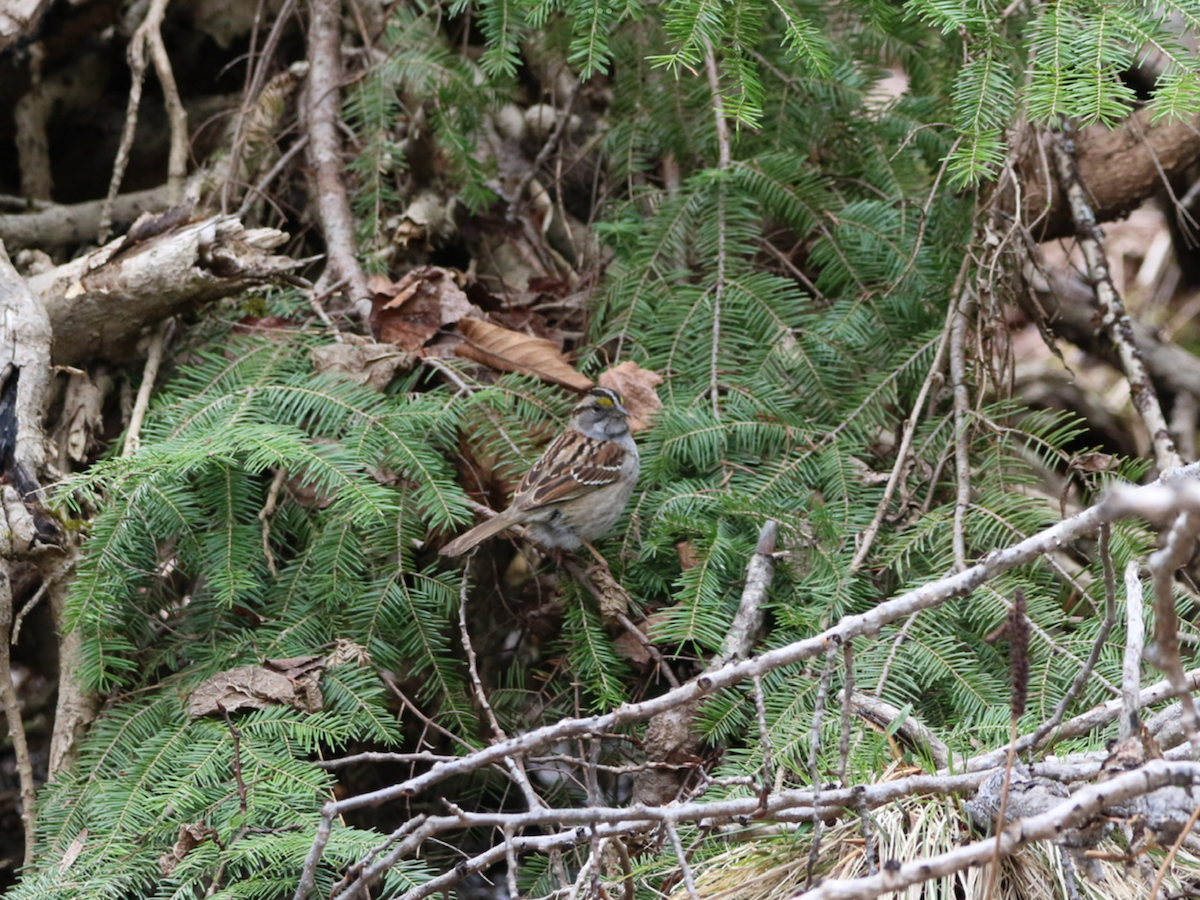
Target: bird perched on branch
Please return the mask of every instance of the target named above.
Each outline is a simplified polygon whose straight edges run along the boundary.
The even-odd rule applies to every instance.
[[[446,556],[458,556],[508,527],[524,525],[532,539],[547,548],[574,549],[605,534],[619,518],[635,487],[640,465],[638,452],[629,428],[629,415],[617,390],[597,386],[587,392],[573,410],[567,428],[549,446],[520,483],[508,509],[450,542],[439,551]]]

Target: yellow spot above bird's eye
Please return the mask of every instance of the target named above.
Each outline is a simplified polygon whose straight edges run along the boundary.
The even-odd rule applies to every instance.
[[[605,395],[601,395],[596,398],[598,405],[605,407],[613,407],[614,403],[613,399]]]

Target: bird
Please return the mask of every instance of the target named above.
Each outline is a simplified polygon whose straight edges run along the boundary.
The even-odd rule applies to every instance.
[[[634,491],[640,468],[639,454],[629,427],[629,414],[618,391],[598,386],[587,391],[572,411],[569,423],[522,479],[507,509],[444,545],[439,554],[450,557],[463,554],[490,537],[512,526],[523,525],[532,539],[545,548],[573,550],[604,535],[615,524]]]

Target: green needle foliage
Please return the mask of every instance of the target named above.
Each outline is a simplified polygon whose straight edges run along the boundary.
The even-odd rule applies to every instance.
[[[971,187],[994,173],[1007,155],[1005,135],[1018,119],[1116,122],[1131,106],[1118,73],[1152,48],[1167,62],[1153,106],[1158,116],[1197,112],[1196,61],[1169,32],[1159,7],[1093,2],[1024,5],[958,0],[732,3],[679,0],[657,6],[589,0],[465,0],[449,8],[396,13],[382,62],[349,92],[348,118],[362,150],[353,167],[365,245],[376,247],[406,188],[403,157],[389,135],[396,116],[423,107],[462,196],[482,202],[489,172],[471,156],[476,128],[520,72],[524,41],[542,40],[584,75],[606,76],[612,99],[597,130],[611,187],[597,230],[611,255],[579,364],[589,374],[628,358],[663,375],[664,412],[641,442],[643,479],[623,521],[604,546],[639,615],[656,611],[651,638],[682,670],[718,650],[733,618],[758,530],[768,518],[780,523],[787,554],[768,597],[769,647],[787,643],[953,570],[955,428],[950,392],[926,385],[940,355],[951,301],[990,296]],[[427,551],[430,538],[460,529],[472,516],[452,463],[462,435],[508,471],[522,471],[569,404],[561,392],[513,375],[467,398],[408,373],[383,394],[313,370],[308,350],[328,339],[307,333],[254,341],[223,333],[190,354],[156,401],[135,456],[103,460],[59,493],[91,522],[67,617],[83,641],[85,685],[111,697],[73,772],[46,790],[39,816],[40,860],[13,897],[198,897],[219,871],[217,896],[274,897],[290,894],[333,779],[310,762],[353,743],[405,746],[377,673],[393,672],[464,750],[483,740],[456,632],[462,574]],[[1089,652],[1103,604],[1103,571],[1095,553],[1084,553],[1071,572],[1037,563],[1008,573],[972,595],[890,627],[855,650],[855,682],[936,727],[957,752],[1007,740],[1009,687],[1004,653],[983,642],[1021,588],[1033,624],[1027,725],[1044,720]],[[1040,478],[1089,443],[1070,418],[1015,408],[980,360],[967,373],[974,395],[965,433],[972,491],[960,525],[970,560],[1057,522],[1058,500],[1039,493]],[[588,593],[564,586],[560,635],[501,664],[493,706],[512,730],[629,699],[635,680]],[[358,654],[322,675],[326,707],[316,714],[283,707],[189,720],[185,698],[215,673],[264,659],[328,654],[335,643]],[[810,670],[775,672],[764,678],[766,738],[788,783],[807,782],[820,663]],[[764,749],[748,688],[717,695],[700,712],[705,739],[728,750],[713,773],[737,784],[762,773]],[[373,830],[338,824],[320,872],[319,892],[381,840]],[[437,16],[470,14],[488,44],[475,64],[442,39]],[[852,745],[847,777],[868,780],[891,760],[885,737],[861,734]],[[1119,683],[1119,626],[1075,708],[1109,698],[1105,685]],[[835,777],[838,735],[835,715],[816,730],[819,780]],[[1112,553],[1118,569],[1150,548],[1146,533],[1116,528]],[[913,409],[912,454],[887,502],[884,488]],[[885,65],[903,66],[910,88],[897,99],[874,94]],[[429,877],[422,864],[393,868],[380,897]],[[171,868],[181,822],[208,835]],[[711,59],[731,130],[718,129],[706,63]],[[522,888],[539,893],[540,862],[522,867]],[[677,863],[668,851],[641,871],[666,871]],[[1163,6],[1194,25],[1200,6]],[[1121,460],[1116,475],[1137,479],[1145,467]],[[489,784],[463,788],[485,803]],[[870,551],[855,557],[874,524]],[[669,156],[680,177],[662,176]]]

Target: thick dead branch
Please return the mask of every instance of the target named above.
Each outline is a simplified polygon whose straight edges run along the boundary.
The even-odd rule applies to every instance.
[[[99,233],[103,199],[70,205],[50,205],[30,213],[0,215],[0,239],[11,248],[36,247],[49,250],[64,245],[94,241]],[[143,213],[160,211],[169,207],[168,188],[164,185],[153,189],[120,195],[113,204],[112,219],[116,222],[129,224]]]
[[[1055,335],[1116,366],[1120,365],[1115,346],[1094,327],[1094,294],[1090,288],[1073,275],[1062,272],[1030,270],[1024,273],[1037,294],[1038,304],[1044,312],[1047,323]],[[1174,393],[1186,393],[1200,398],[1200,359],[1177,344],[1162,339],[1155,330],[1135,320],[1130,320],[1133,342],[1143,359],[1151,378],[1159,388]],[[1029,309],[1029,315],[1039,315],[1038,310]]]
[[[308,156],[314,171],[317,204],[327,249],[327,267],[318,285],[318,293],[340,282],[348,284],[352,300],[365,321],[371,310],[365,276],[356,258],[355,227],[343,178],[344,165],[341,140],[338,128],[341,83],[343,75],[340,46],[340,0],[311,0],[308,45],[310,72],[306,96]]]
[[[1167,785],[1190,786],[1200,783],[1200,763],[1153,760],[1140,769],[1124,773],[1108,781],[1084,788],[1042,814],[1014,822],[998,834],[1000,858],[1010,856],[1024,844],[1057,839],[1065,830],[1083,826],[1108,806],[1135,798]],[[886,861],[880,874],[853,879],[831,879],[811,890],[798,895],[799,900],[868,900],[989,862],[996,848],[996,839],[989,837],[938,855],[905,863],[896,860]]]
[[[81,630],[68,628],[66,624],[65,607],[69,585],[74,576],[75,550],[73,546],[45,575],[49,583],[48,590],[56,625],[62,636],[59,647],[60,663],[58,694],[48,765],[48,774],[51,778],[69,768],[74,762],[88,725],[93,721],[98,710],[98,695],[84,689],[79,673],[83,656],[83,639]]]
[[[271,255],[269,251],[286,241],[288,235],[273,229],[246,230],[236,218],[217,216],[170,230],[128,247],[121,239],[58,268],[29,279],[29,287],[42,298],[54,328],[53,362],[68,365],[99,359],[121,360],[132,356],[143,329],[186,308],[240,292],[249,286],[282,279],[296,263],[288,257]]]
[[[15,380],[15,447],[11,449],[12,459],[0,460],[2,464],[23,470],[15,480],[25,493],[37,487],[21,487],[20,478],[36,481],[41,477],[45,462],[45,439],[42,423],[46,410],[50,388],[51,323],[42,300],[26,284],[12,266],[1,242],[0,245],[0,358],[13,367],[7,378]]]
[[[668,709],[651,719],[647,727],[644,744],[649,762],[667,764],[650,766],[638,775],[633,786],[633,801],[650,805],[669,802],[675,798],[700,747],[701,739],[694,722],[699,703],[693,702]],[[762,606],[774,575],[775,563],[774,557],[778,528],[775,522],[769,520],[762,526],[754,555],[748,564],[746,582],[738,609],[719,654],[713,658],[706,671],[715,671],[730,662],[743,659],[750,654],[763,621]]]
[[[1180,461],[1159,400],[1133,336],[1131,323],[1110,273],[1102,235],[1099,229],[1075,160],[1075,134],[1070,125],[1064,122],[1060,132],[1055,134],[1051,144],[1056,164],[1059,182],[1066,192],[1075,222],[1077,238],[1085,258],[1101,316],[1100,325],[1116,347],[1120,362],[1130,386],[1133,402],[1149,433],[1154,448],[1155,462],[1161,472],[1178,466]]]
[[[1108,221],[1123,216],[1164,186],[1164,180],[1180,172],[1200,157],[1200,131],[1195,120],[1151,122],[1151,111],[1143,109],[1133,114],[1116,130],[1100,125],[1091,127],[1079,133],[1077,159],[1081,177],[1089,187],[1096,221]],[[1074,231],[1071,210],[1060,187],[1044,168],[1047,151],[1032,141],[1022,152],[1017,175],[1022,184],[1024,221],[1033,223],[1037,219],[1034,235],[1040,241],[1072,235]],[[1016,193],[1011,186],[1001,187],[1000,206],[1010,212],[1015,211]]]
[[[20,786],[21,817],[24,830],[24,842],[25,846],[23,865],[27,867],[32,864],[35,845],[35,805],[36,791],[26,735],[21,714],[21,709],[12,675],[10,649],[10,630],[14,620],[12,586],[6,565],[0,565],[0,701],[4,708]]]
[[[928,755],[940,770],[949,768],[952,762],[954,771],[962,771],[965,767],[965,760],[958,754],[953,754],[946,743],[914,715],[906,714],[897,707],[881,699],[855,690],[851,696],[852,711],[882,730],[892,727],[894,723],[902,721],[895,731],[896,737],[908,746],[912,747],[921,755]]]
[[[721,652],[709,668],[714,668],[736,659],[742,659],[749,655],[762,627],[763,617],[762,605],[765,600],[774,576],[775,562],[774,554],[779,526],[773,521],[768,520],[761,528],[754,555],[747,566],[746,581],[738,610],[723,643]]]
[[[0,6],[0,52],[22,37],[33,32],[37,27],[42,17],[52,4],[52,0],[8,0]]]

